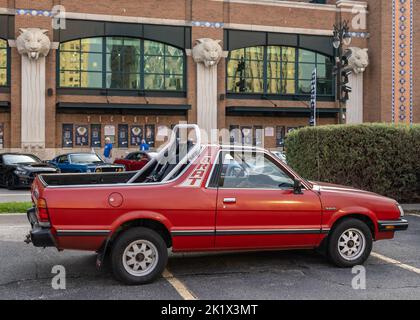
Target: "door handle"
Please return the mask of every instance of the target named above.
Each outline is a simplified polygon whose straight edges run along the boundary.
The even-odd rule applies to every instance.
[[[236,198],[224,198],[223,203],[228,204],[232,204],[236,203]]]

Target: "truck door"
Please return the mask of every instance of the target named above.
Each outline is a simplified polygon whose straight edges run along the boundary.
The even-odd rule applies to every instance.
[[[218,189],[216,223],[216,248],[224,249],[271,248],[294,247],[298,248],[315,246],[319,242],[321,235],[321,204],[318,195],[311,190],[303,190],[302,194],[295,194],[293,189],[294,179],[274,158],[262,152],[222,152],[219,167],[217,181]]]
[[[204,188],[209,176],[215,156],[203,153],[191,170],[186,173],[185,177],[179,185],[171,190],[171,198],[166,200],[166,205],[173,206],[177,214],[172,216],[173,229],[170,231],[173,239],[173,251],[188,250],[188,251],[213,250],[215,245],[215,222],[217,199],[217,189],[211,188]]]

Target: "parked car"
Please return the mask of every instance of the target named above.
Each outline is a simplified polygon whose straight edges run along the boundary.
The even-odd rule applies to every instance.
[[[29,188],[37,174],[54,173],[59,173],[58,169],[51,165],[42,161],[37,157],[30,154],[8,153],[0,154],[0,182],[2,186],[9,189],[22,188]]]
[[[108,251],[113,272],[118,280],[128,284],[141,284],[151,282],[163,272],[168,260],[168,247],[177,252],[236,250],[319,249],[326,252],[331,261],[339,267],[350,267],[363,264],[370,255],[373,241],[392,239],[396,231],[408,229],[408,223],[403,218],[404,212],[396,201],[373,193],[342,186],[307,181],[269,152],[258,148],[213,145],[207,146],[201,145],[199,127],[191,125],[180,125],[175,127],[170,143],[140,171],[117,174],[67,175],[41,175],[37,177],[32,189],[32,198],[36,206],[27,212],[32,229],[26,240],[37,247],[55,247],[60,250],[69,249],[98,251],[97,264],[101,265],[105,255]],[[176,140],[176,133],[181,129],[194,130],[197,138],[193,144]],[[186,150],[185,156],[180,150]]]
[[[147,152],[141,151],[138,151],[130,153],[124,158],[114,160],[114,164],[122,165],[125,167],[126,171],[136,171],[141,169],[153,158],[153,154]]]
[[[110,172],[123,172],[125,169],[123,165],[114,165],[105,163],[97,154],[93,153],[71,153],[58,156],[49,162],[60,169],[62,173],[77,173]]]
[[[283,162],[287,164],[287,161],[285,153],[275,150],[277,151],[271,151],[272,155],[273,154]]]

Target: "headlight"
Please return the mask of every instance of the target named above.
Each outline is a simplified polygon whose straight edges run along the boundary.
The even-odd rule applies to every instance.
[[[401,205],[397,204],[397,206],[400,212],[400,216],[402,217],[406,216],[405,215],[404,211]]]
[[[28,171],[20,168],[17,168],[14,172],[18,175],[27,175],[28,173]]]
[[[87,173],[91,173],[93,171],[91,169],[87,169]]]

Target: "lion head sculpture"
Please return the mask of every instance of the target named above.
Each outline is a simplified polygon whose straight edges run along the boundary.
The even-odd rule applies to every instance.
[[[197,63],[203,63],[207,67],[211,67],[217,65],[222,56],[223,50],[220,44],[222,40],[215,40],[206,38],[196,40],[196,44],[192,51],[194,61]]]
[[[368,49],[363,49],[356,47],[351,47],[347,50],[351,51],[351,55],[349,58],[349,68],[354,71],[355,74],[363,73],[366,69],[369,64],[369,62]]]
[[[26,54],[29,59],[37,60],[39,57],[43,57],[47,56],[51,47],[51,42],[46,33],[49,31],[37,28],[20,28],[20,34],[16,41],[18,51],[21,55]]]

